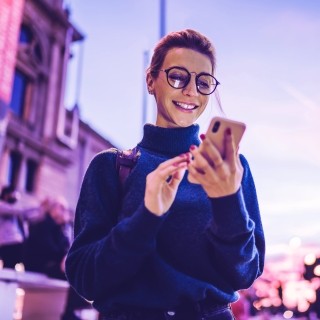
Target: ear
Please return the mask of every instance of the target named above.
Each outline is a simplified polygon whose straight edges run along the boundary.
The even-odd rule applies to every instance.
[[[153,94],[154,92],[154,80],[149,71],[146,76],[146,79],[147,89],[150,94]]]

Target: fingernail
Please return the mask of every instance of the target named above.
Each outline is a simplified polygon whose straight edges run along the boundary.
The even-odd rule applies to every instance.
[[[202,133],[200,136],[200,139],[203,141],[205,138],[206,137],[205,134]]]
[[[231,135],[231,129],[229,128],[226,129],[226,134],[229,135]]]
[[[184,154],[180,154],[179,157],[184,158],[186,155],[186,153],[182,153]]]
[[[191,145],[190,148],[190,150],[195,150],[196,146],[195,145]]]

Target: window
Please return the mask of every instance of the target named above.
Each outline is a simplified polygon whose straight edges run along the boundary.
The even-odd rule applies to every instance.
[[[8,175],[8,185],[12,185],[16,186],[18,181],[20,168],[21,164],[21,160],[22,158],[20,153],[16,152],[12,151],[14,152],[11,152],[9,160]]]
[[[40,76],[40,71],[43,66],[43,54],[41,44],[37,35],[31,27],[25,24],[22,24],[19,37],[19,43],[16,68],[13,81],[12,92],[10,106],[11,112],[26,122],[32,123],[32,117],[35,113],[35,109],[34,100],[39,92],[38,83]]]
[[[26,98],[27,88],[30,82],[30,81],[27,76],[18,70],[15,71],[13,86],[11,99],[10,106],[11,110],[18,116],[22,118],[23,117],[26,100]]]
[[[31,193],[32,192],[35,190],[35,183],[37,168],[38,167],[36,161],[32,160],[33,159],[29,159],[27,160],[26,173],[26,180],[25,189],[26,191]]]
[[[30,44],[32,41],[33,35],[32,37],[32,32],[28,26],[24,25],[23,24],[20,31],[19,42],[19,43],[24,44]]]
[[[27,48],[31,60],[35,60],[36,63],[42,63],[43,59],[42,49],[41,48],[40,43],[38,39],[35,35],[31,28],[26,25],[22,25],[21,30],[20,28],[19,44],[21,48]]]

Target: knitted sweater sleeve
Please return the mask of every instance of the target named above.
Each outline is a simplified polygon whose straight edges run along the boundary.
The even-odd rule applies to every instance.
[[[155,241],[157,232],[162,223],[162,219],[150,213],[142,203],[136,212],[130,217],[117,222],[121,202],[119,177],[115,167],[115,153],[107,151],[99,154],[94,158],[88,168],[82,184],[75,217],[75,237],[66,259],[66,273],[68,280],[78,293],[89,300],[95,300],[101,298],[133,278],[147,256],[155,250]]]
[[[263,270],[265,253],[265,241],[254,182],[251,173],[247,160],[241,154],[240,159],[244,169],[244,173],[241,186],[237,193],[229,196],[219,198],[211,199],[213,210],[213,219],[207,230],[208,238],[212,247],[212,263],[219,269],[220,273],[232,286],[235,291],[241,289],[248,288],[258,276],[260,276]]]

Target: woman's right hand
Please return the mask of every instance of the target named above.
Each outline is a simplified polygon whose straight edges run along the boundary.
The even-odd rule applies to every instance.
[[[168,211],[172,204],[175,198],[179,184],[180,184],[187,168],[187,166],[190,161],[190,154],[186,153],[166,161],[162,163],[153,171],[147,175],[146,182],[146,188],[144,200],[146,208],[152,213],[158,216],[161,216]]]
[[[202,144],[203,150],[201,151],[197,146],[191,146],[190,151],[193,157],[193,159],[188,168],[191,180],[201,184],[203,188],[209,197],[213,198],[224,197],[236,193],[240,189],[243,173],[243,169],[238,152],[234,144],[234,139],[231,131],[227,130],[225,136],[225,157],[222,156],[219,151],[211,140],[204,138]]]

